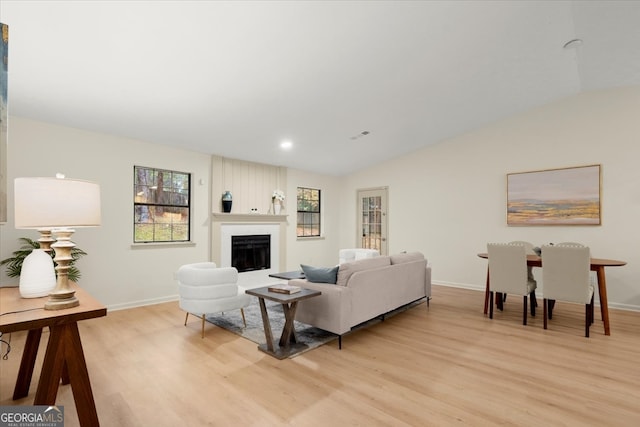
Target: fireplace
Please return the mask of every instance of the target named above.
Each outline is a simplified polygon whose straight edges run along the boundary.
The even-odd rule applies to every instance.
[[[259,270],[267,270],[271,268],[271,236],[268,234],[260,235],[237,235],[231,236],[231,266],[236,268],[239,272],[243,272]]]
[[[238,284],[246,288],[251,288],[273,281],[268,274],[285,271],[285,253],[287,221],[285,215],[214,213],[212,224],[212,259],[219,267],[228,267],[235,266],[240,272],[238,279]],[[264,254],[265,262],[262,262],[262,255],[256,256],[259,261],[258,266],[248,267],[247,271],[242,271],[245,267],[232,260],[233,240],[237,237],[246,237],[265,236],[269,236],[269,252]]]

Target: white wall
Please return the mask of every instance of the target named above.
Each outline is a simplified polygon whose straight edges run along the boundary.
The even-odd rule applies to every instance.
[[[38,233],[33,230],[16,230],[13,226],[13,181],[15,177],[32,176],[54,176],[56,172],[64,173],[67,177],[97,181],[101,186],[102,210],[102,227],[78,229],[71,239],[89,254],[76,263],[83,274],[79,284],[110,308],[115,308],[147,304],[176,298],[177,290],[172,274],[181,264],[209,260],[210,166],[211,156],[143,142],[52,125],[10,116],[9,125],[9,221],[0,228],[0,259],[6,258],[19,247],[17,239],[23,235],[38,239]],[[158,246],[148,245],[132,248],[133,234],[133,165],[149,166],[192,173],[192,239],[195,245],[187,246]],[[4,285],[17,283],[17,279],[6,278],[3,269],[0,281]]]
[[[486,243],[492,241],[526,240],[538,245],[550,242],[577,241],[589,245],[594,257],[625,260],[629,265],[606,269],[609,302],[612,307],[640,309],[640,255],[638,248],[640,232],[640,87],[625,87],[616,89],[582,94],[493,124],[480,130],[457,137],[354,174],[345,180],[341,206],[341,246],[346,246],[355,232],[355,205],[350,203],[357,188],[389,185],[389,235],[390,253],[406,250],[420,250],[433,262],[433,278],[436,283],[484,289],[486,274],[486,261],[478,258],[477,253],[486,251]],[[602,226],[507,227],[506,222],[506,173],[584,165],[602,164]]]
[[[298,269],[300,262],[320,266],[335,265],[339,248],[355,246],[356,189],[389,186],[389,253],[405,250],[422,250],[432,263],[435,283],[484,289],[487,262],[477,257],[489,241],[527,240],[539,245],[547,242],[580,241],[590,245],[593,256],[626,260],[628,266],[606,269],[610,306],[640,309],[640,267],[637,243],[640,239],[640,169],[636,166],[640,153],[640,87],[630,87],[579,95],[511,118],[346,177],[325,176],[292,169],[287,170],[285,213],[288,217],[286,269]],[[210,176],[211,156],[142,142],[51,125],[10,116],[8,182],[19,176],[49,176],[62,171],[69,177],[98,181],[102,185],[103,221],[101,228],[77,230],[73,240],[90,254],[77,263],[83,274],[80,284],[112,309],[173,299],[176,294],[173,272],[181,264],[209,259],[211,194]],[[506,173],[601,163],[603,177],[601,226],[506,227]],[[132,248],[132,177],[134,164],[193,172],[193,239],[196,246]],[[295,191],[299,185],[323,189],[324,239],[298,240],[295,233],[296,215]],[[17,238],[26,235],[38,237],[35,231],[13,229],[12,189],[9,185],[9,222],[0,228],[0,259],[6,258],[18,247]],[[16,283],[2,273],[1,284]]]
[[[283,213],[288,215],[287,246],[287,270],[294,270],[299,269],[301,263],[309,265],[327,267],[337,265],[341,238],[341,229],[339,225],[340,218],[337,214],[340,210],[342,186],[344,179],[333,176],[316,174],[290,168],[287,172],[287,184],[285,206]],[[324,213],[324,221],[322,225],[321,238],[296,238],[296,193],[297,187],[317,188],[321,190],[321,208]],[[355,236],[355,231],[351,234]]]

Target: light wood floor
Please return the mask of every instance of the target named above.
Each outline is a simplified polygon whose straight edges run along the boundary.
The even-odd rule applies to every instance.
[[[101,426],[368,426],[516,425],[521,426],[640,426],[640,313],[611,310],[612,336],[604,336],[599,314],[588,339],[583,336],[583,307],[558,303],[548,330],[543,331],[541,313],[526,326],[521,325],[521,298],[510,297],[503,312],[496,312],[493,321],[483,315],[483,292],[435,286],[430,308],[425,303],[371,327],[345,336],[341,352],[334,342],[291,359],[279,361],[257,350],[257,345],[212,325],[207,325],[205,339],[200,339],[199,322],[194,318],[184,327],[184,315],[175,302],[109,313],[107,317],[79,323]],[[0,405],[32,404],[45,345],[43,341],[29,396],[16,402],[10,400],[26,334],[18,333],[12,336],[12,350],[8,360],[0,360]],[[65,406],[66,427],[78,426],[70,386],[61,386],[57,404]]]

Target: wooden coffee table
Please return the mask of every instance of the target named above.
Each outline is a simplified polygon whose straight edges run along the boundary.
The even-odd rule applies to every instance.
[[[295,335],[294,322],[298,302],[310,298],[321,295],[322,292],[303,288],[299,292],[292,294],[285,294],[268,291],[269,286],[260,288],[246,290],[244,293],[258,297],[260,306],[266,340],[266,344],[261,344],[257,347],[262,351],[270,355],[279,359],[283,359],[288,357],[307,348],[307,344],[298,343]],[[265,303],[265,299],[280,303],[282,306],[285,317],[285,324],[277,347],[274,343],[273,335]]]

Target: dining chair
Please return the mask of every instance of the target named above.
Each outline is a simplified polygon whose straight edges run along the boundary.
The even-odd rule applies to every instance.
[[[536,288],[528,281],[527,274],[527,263],[525,246],[521,244],[489,243],[487,247],[489,267],[489,276],[490,318],[493,319],[494,292],[498,292],[504,294],[514,294],[523,296],[523,325],[527,325],[527,314],[528,298]],[[532,315],[535,314],[534,304],[532,304]]]
[[[574,303],[585,304],[585,336],[589,338],[589,330],[594,318],[594,288],[590,281],[590,249],[584,245],[564,244],[562,245],[545,245],[542,249],[543,280],[544,288],[543,308],[544,316],[544,329],[547,329],[548,319],[548,300],[557,300]]]
[[[535,316],[535,309],[537,306],[537,300],[535,292],[537,288],[537,282],[534,277],[533,273],[532,266],[527,265],[527,278],[530,285],[533,289],[530,295],[531,297],[531,313],[534,318]],[[525,247],[525,251],[527,255],[537,255],[534,249],[534,245],[532,243],[525,241],[513,241],[509,244],[521,244]]]
[[[552,319],[553,313],[553,311],[555,307],[555,300],[551,299],[550,298],[547,302],[547,307],[548,319]],[[557,246],[568,246],[566,245],[573,246],[586,246],[581,243],[574,242],[570,242],[566,241],[568,242],[562,242],[554,244]]]

